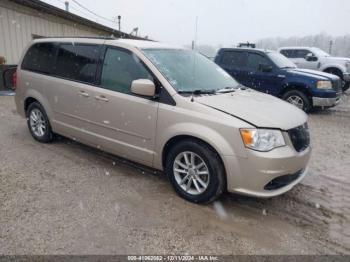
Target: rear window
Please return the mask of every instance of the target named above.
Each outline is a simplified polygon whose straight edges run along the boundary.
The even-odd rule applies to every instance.
[[[78,44],[68,43],[64,43],[59,46],[58,54],[55,66],[54,65],[53,75],[60,77],[87,83],[94,83],[97,65],[97,61],[99,50],[99,46],[97,45]]]
[[[41,73],[48,74],[51,72],[52,66],[54,60],[55,52],[55,48],[56,48],[54,43],[39,43],[35,44],[31,47],[29,49],[25,55],[21,66],[22,69]]]

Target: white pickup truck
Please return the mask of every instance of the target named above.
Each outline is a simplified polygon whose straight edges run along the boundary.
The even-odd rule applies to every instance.
[[[279,52],[288,58],[293,62],[300,68],[317,70],[329,73],[336,75],[342,79],[343,83],[343,92],[350,88],[350,58],[334,57],[320,49],[315,47],[284,47],[278,49]]]

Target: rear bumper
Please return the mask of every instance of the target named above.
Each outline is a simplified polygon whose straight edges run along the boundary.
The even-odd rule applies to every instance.
[[[314,97],[312,99],[314,108],[315,107],[331,107],[335,106],[340,103],[341,99],[341,96],[339,95],[337,95],[337,97],[332,98]]]

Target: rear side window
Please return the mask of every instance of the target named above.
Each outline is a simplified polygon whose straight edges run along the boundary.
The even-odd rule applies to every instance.
[[[223,54],[222,63],[223,65],[235,67],[240,67],[244,66],[245,60],[245,54],[244,52],[230,51],[225,51]]]
[[[128,51],[112,48],[108,48],[106,52],[103,66],[102,70],[101,81],[101,86],[107,89],[123,93],[131,94],[130,88],[133,80],[144,79],[149,79],[154,81],[153,77],[150,74],[141,61],[135,55]]]
[[[37,43],[30,47],[26,54],[25,54],[21,67],[22,69],[40,73],[49,74],[50,74],[55,55],[56,47],[54,43]]]
[[[87,83],[94,83],[95,79],[97,64],[97,59],[99,51],[99,45],[76,44],[68,43],[63,43],[59,47],[56,63],[54,67],[53,74],[57,76],[69,79]]]

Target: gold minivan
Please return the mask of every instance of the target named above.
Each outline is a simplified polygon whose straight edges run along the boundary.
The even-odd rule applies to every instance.
[[[178,195],[190,201],[200,203],[212,201],[225,191],[259,197],[272,197],[286,192],[303,179],[307,172],[311,150],[306,114],[294,106],[272,96],[260,93],[239,85],[235,80],[217,65],[199,53],[179,47],[148,41],[119,39],[77,38],[48,38],[33,41],[26,50],[19,64],[15,78],[17,111],[26,118],[31,135],[39,142],[50,142],[56,133],[153,168],[165,171]]]

